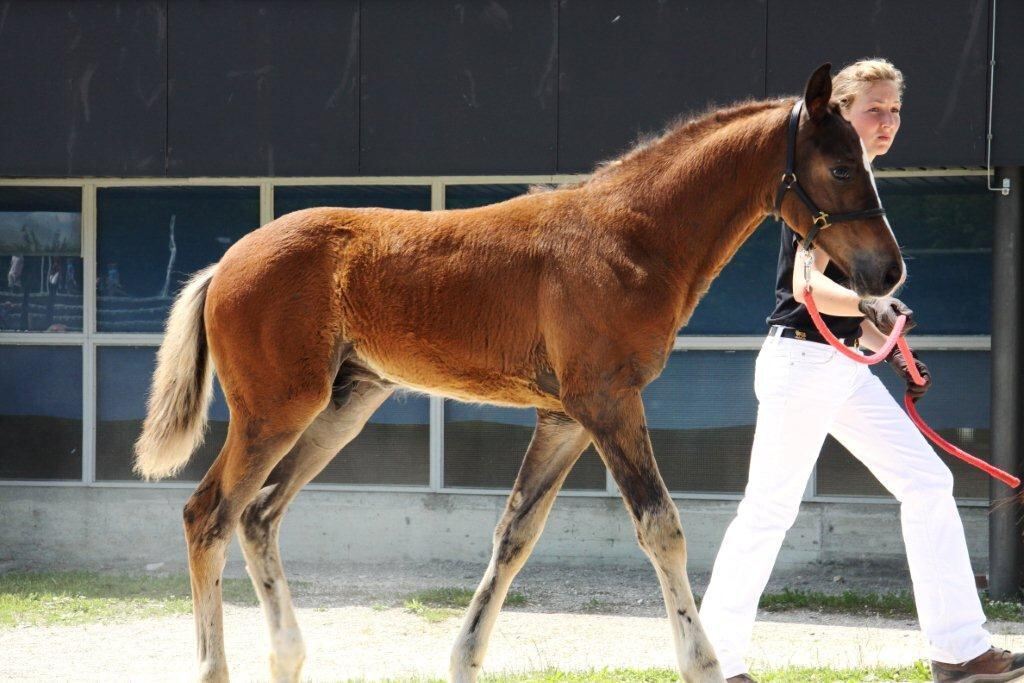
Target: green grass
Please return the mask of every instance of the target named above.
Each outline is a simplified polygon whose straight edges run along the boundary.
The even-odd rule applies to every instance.
[[[767,611],[809,610],[828,613],[837,613],[861,615],[875,615],[892,618],[917,618],[913,597],[909,592],[884,593],[880,594],[846,591],[841,594],[827,594],[819,592],[784,589],[781,593],[765,594],[761,597],[760,607]],[[1024,621],[1024,611],[1020,603],[994,601],[982,594],[982,606],[989,620]]]
[[[913,665],[900,667],[873,667],[846,669],[791,667],[766,671],[753,670],[752,674],[762,683],[866,683],[899,682],[914,683],[932,680],[925,661],[919,661]],[[580,672],[564,672],[556,670],[517,674],[482,675],[481,683],[678,683],[680,679],[676,671],[667,669],[602,669]],[[389,679],[378,683],[443,683],[443,679],[413,678]],[[351,679],[345,683],[355,683],[364,679]]]
[[[436,623],[460,615],[462,610],[468,607],[474,594],[473,590],[461,588],[446,587],[419,591],[406,597],[402,605],[406,611],[421,617],[431,623]],[[506,596],[505,606],[521,606],[526,604],[526,598],[522,594],[511,592]]]
[[[188,576],[105,575],[93,572],[76,571],[72,572],[16,572],[0,574],[0,628],[45,625],[67,625],[101,621],[119,621],[169,615],[187,614],[191,612],[191,595]],[[225,579],[222,586],[225,602],[243,605],[257,605],[257,600],[250,581],[246,579]]]

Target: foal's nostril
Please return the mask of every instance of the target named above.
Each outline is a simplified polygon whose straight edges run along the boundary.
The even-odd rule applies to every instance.
[[[890,290],[897,286],[902,278],[903,274],[903,269],[901,264],[892,266],[885,274],[883,282],[886,290]]]

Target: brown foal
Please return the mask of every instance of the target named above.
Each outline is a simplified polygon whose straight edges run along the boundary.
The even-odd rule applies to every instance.
[[[690,683],[723,681],[712,647],[702,629],[686,573],[686,547],[678,512],[657,469],[646,427],[640,391],[662,372],[676,337],[713,279],[771,209],[784,165],[790,99],[744,103],[675,125],[663,135],[600,167],[589,180],[574,187],[540,191],[484,208],[430,212],[319,207],[282,216],[232,245],[220,262],[196,274],[174,303],[158,358],[143,434],[138,440],[136,468],[147,479],[170,475],[183,465],[202,438],[215,366],[232,416],[225,445],[183,510],[202,680],[226,681],[220,581],[228,542],[236,528],[270,628],[272,680],[298,681],[305,653],[279,556],[278,530],[291,498],[352,440],[386,398],[400,386],[470,401],[536,408],[538,424],[494,537],[492,556],[451,655],[451,680],[476,681],[495,619],[511,582],[536,543],[558,490],[582,451],[593,440],[620,491],[661,584],[681,673]],[[801,183],[817,204],[838,213],[876,206],[878,200],[858,136],[831,102],[830,68],[824,64],[809,79],[795,150]],[[884,217],[870,217],[823,231],[817,240],[866,296],[890,291],[903,268],[899,250]],[[807,209],[789,193],[781,208],[786,221],[804,234],[813,222]]]

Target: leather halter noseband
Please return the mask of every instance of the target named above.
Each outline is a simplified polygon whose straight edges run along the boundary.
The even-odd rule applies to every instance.
[[[779,220],[784,222],[781,211],[782,202],[787,191],[791,189],[810,211],[813,217],[813,224],[802,244],[803,250],[808,251],[813,247],[813,241],[819,231],[837,223],[875,217],[884,216],[886,212],[882,206],[859,211],[839,214],[830,214],[819,209],[800,184],[795,171],[795,154],[797,133],[804,100],[798,99],[794,105],[789,118],[787,138],[786,170],[782,177],[777,193],[773,213]]]

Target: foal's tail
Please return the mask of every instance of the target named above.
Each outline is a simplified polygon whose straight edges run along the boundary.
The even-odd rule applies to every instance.
[[[172,476],[185,465],[195,449],[202,443],[207,423],[207,413],[212,394],[213,365],[210,359],[204,323],[204,306],[209,285],[217,268],[215,264],[195,274],[180,293],[171,310],[166,327],[164,340],[159,350],[143,430],[135,445],[136,456],[134,470],[148,480]]]

